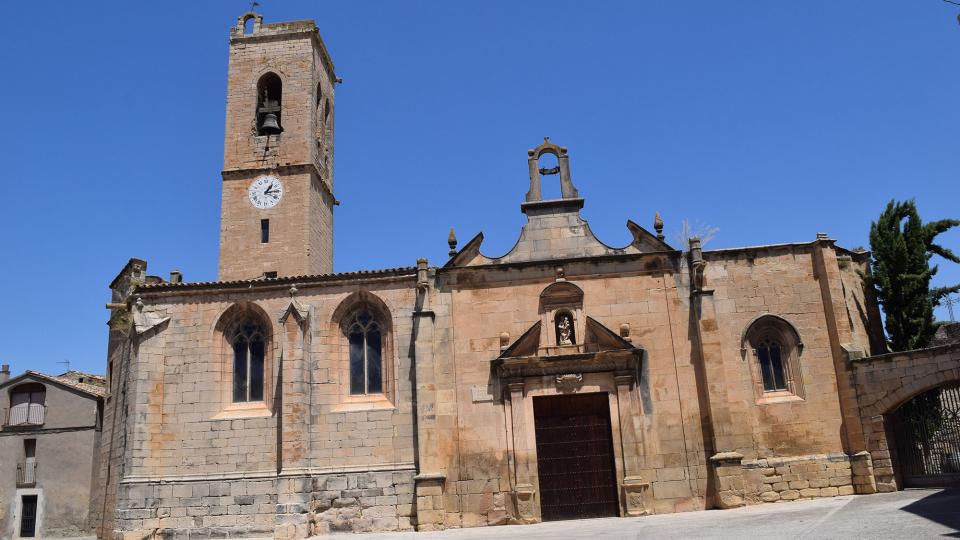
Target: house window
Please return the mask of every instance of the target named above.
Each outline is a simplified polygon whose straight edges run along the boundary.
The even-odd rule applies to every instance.
[[[350,395],[378,394],[383,392],[382,375],[382,335],[381,326],[365,307],[354,315],[347,329],[349,349]]]
[[[248,322],[241,325],[236,332],[232,341],[234,357],[233,382],[233,402],[254,402],[263,400],[264,382],[264,361],[266,345],[264,333],[259,325],[253,322]]]
[[[12,389],[10,396],[10,407],[6,424],[11,426],[32,425],[40,425],[44,424],[45,408],[45,388],[42,384],[33,383],[18,386]]]
[[[782,359],[782,346],[777,340],[768,338],[762,341],[757,347],[756,352],[760,367],[762,379],[763,388],[765,392],[787,390],[785,369]]]

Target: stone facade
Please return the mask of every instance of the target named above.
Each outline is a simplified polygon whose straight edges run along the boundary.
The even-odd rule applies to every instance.
[[[437,267],[420,258],[415,267],[335,274],[332,268],[332,116],[325,116],[336,76],[315,26],[307,22],[264,24],[257,14],[246,14],[232,31],[219,281],[192,283],[146,275],[146,261],[132,259],[112,283],[107,406],[98,482],[98,534],[103,538],[303,537],[340,531],[423,530],[535,522],[564,504],[544,484],[544,418],[535,406],[573,394],[593,394],[611,433],[593,451],[613,465],[597,473],[566,466],[564,474],[597,474],[610,484],[602,515],[643,515],[874,491],[873,433],[862,420],[864,386],[852,356],[886,352],[876,300],[863,288],[859,273],[868,271],[869,253],[842,249],[823,233],[806,242],[706,251],[697,239],[676,248],[665,243],[658,215],[651,232],[629,220],[630,244],[616,248],[598,241],[579,212],[586,202],[572,180],[569,151],[548,141],[527,152],[529,189],[520,210],[528,217],[517,244],[504,256],[485,256],[480,233],[459,249],[451,232],[449,260]],[[282,135],[261,135],[256,131],[258,79],[273,69],[283,80]],[[245,199],[250,180],[269,174],[281,178],[287,194],[270,210],[256,209]],[[543,201],[540,183],[558,174],[562,198]],[[263,218],[276,225],[277,241],[262,242],[256,228]],[[571,423],[556,441],[576,441],[577,426]],[[557,156],[556,169],[539,168],[544,154]],[[253,19],[253,33],[243,34],[246,20]]]

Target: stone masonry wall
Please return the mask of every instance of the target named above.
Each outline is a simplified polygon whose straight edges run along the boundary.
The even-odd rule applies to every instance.
[[[116,537],[126,539],[150,537],[173,540],[258,537],[273,536],[284,515],[308,514],[311,536],[340,532],[401,531],[413,529],[413,471],[380,471],[365,473],[334,474],[300,478],[312,490],[308,505],[278,504],[279,482],[299,479],[281,478],[181,481],[154,483],[124,484],[121,489],[121,503],[117,511]]]
[[[747,460],[742,462],[745,489],[744,500],[749,504],[766,502],[787,501],[803,498],[812,498],[854,494],[854,488],[852,484],[850,458],[844,453],[828,454]]]

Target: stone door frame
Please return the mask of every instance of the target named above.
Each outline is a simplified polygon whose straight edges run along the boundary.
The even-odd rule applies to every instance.
[[[611,371],[583,373],[575,372],[521,376],[504,382],[504,401],[508,447],[517,516],[518,521],[529,523],[541,521],[533,398],[543,396],[557,396],[590,393],[606,393],[608,397],[620,516],[646,515],[643,499],[649,485],[641,480],[638,473],[641,456],[639,434],[635,428],[634,416],[641,414],[633,372]]]

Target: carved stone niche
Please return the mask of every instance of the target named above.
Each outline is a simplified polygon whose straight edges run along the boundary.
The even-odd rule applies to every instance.
[[[544,289],[540,297],[540,306],[541,326],[545,331],[541,332],[539,346],[541,350],[551,351],[547,354],[570,354],[584,351],[582,346],[585,333],[585,318],[583,314],[583,291],[576,285],[568,281],[557,281]]]

